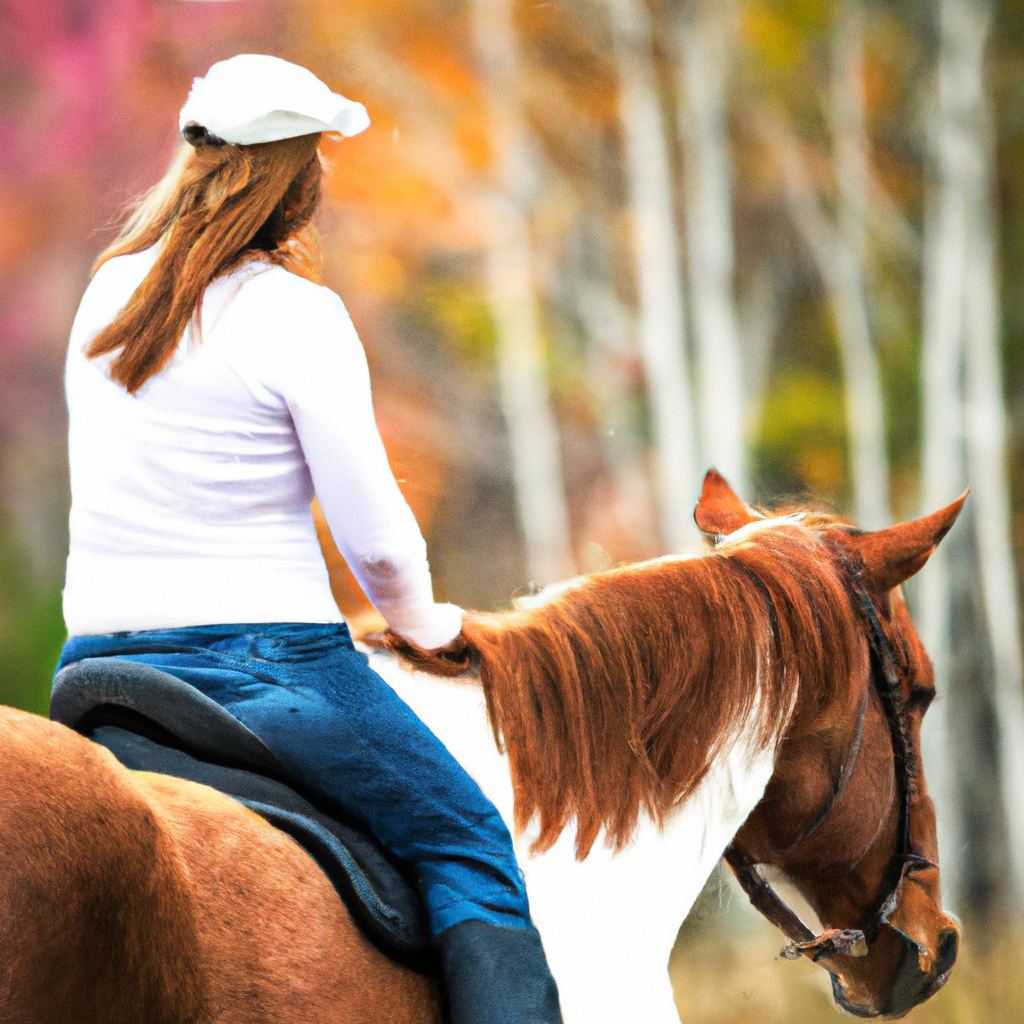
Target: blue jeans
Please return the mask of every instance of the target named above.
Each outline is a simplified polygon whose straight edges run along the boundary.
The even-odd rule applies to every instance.
[[[530,925],[528,901],[509,833],[498,811],[440,741],[355,650],[345,624],[272,623],[268,624],[216,625],[74,637],[65,644],[58,667],[92,657],[119,657],[153,666],[197,687],[256,734],[301,784],[348,809],[389,849],[414,865],[434,935],[470,919],[519,929]]]

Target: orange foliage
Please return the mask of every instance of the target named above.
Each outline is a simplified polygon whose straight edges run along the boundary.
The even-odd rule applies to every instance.
[[[417,33],[409,35],[399,49],[399,54],[404,57],[409,67],[417,71],[426,86],[432,86],[435,93],[454,100],[471,101],[476,97],[478,85],[474,77],[459,59],[457,54],[438,36]]]
[[[13,269],[24,260],[25,254],[36,240],[41,224],[36,212],[23,196],[17,196],[5,189],[0,189],[0,272]]]

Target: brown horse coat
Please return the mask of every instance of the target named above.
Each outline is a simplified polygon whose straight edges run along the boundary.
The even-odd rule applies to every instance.
[[[298,845],[238,803],[207,788],[181,780],[126,770],[105,750],[56,723],[0,707],[0,1016],[6,1024],[206,1024],[341,1021],[363,1024],[426,1024],[439,1021],[434,983],[389,961],[361,936],[318,865]]]

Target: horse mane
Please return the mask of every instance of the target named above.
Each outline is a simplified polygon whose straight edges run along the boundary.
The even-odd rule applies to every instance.
[[[575,818],[577,857],[585,858],[603,827],[608,845],[619,849],[628,842],[643,812],[659,823],[702,782],[714,760],[744,728],[753,726],[756,745],[762,751],[778,743],[797,705],[826,707],[848,688],[856,651],[866,660],[864,639],[848,594],[845,576],[816,531],[838,521],[814,514],[811,530],[792,517],[767,521],[737,532],[703,556],[665,558],[602,572],[555,587],[504,612],[466,615],[463,632],[479,653],[481,680],[495,737],[507,752],[516,796],[515,825],[521,831],[536,817],[540,829],[534,849],[547,849]]]

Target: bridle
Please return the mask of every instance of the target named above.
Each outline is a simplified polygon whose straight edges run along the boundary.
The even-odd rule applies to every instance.
[[[857,567],[845,553],[832,550],[847,571],[849,586],[867,626],[870,655],[870,674],[853,743],[827,802],[798,837],[787,848],[787,852],[805,843],[841,802],[858,757],[871,689],[876,693],[886,715],[893,750],[895,779],[900,802],[896,849],[887,872],[889,881],[868,920],[859,929],[829,929],[816,936],[761,874],[754,859],[733,840],[724,857],[754,907],[789,938],[791,944],[781,954],[790,960],[806,956],[815,962],[835,956],[863,957],[898,904],[904,877],[933,863],[911,851],[909,828],[909,802],[916,766],[905,724],[906,714],[896,667],[896,656]],[[749,567],[738,563],[760,588],[767,602],[773,635],[778,636],[777,613],[769,590]]]

